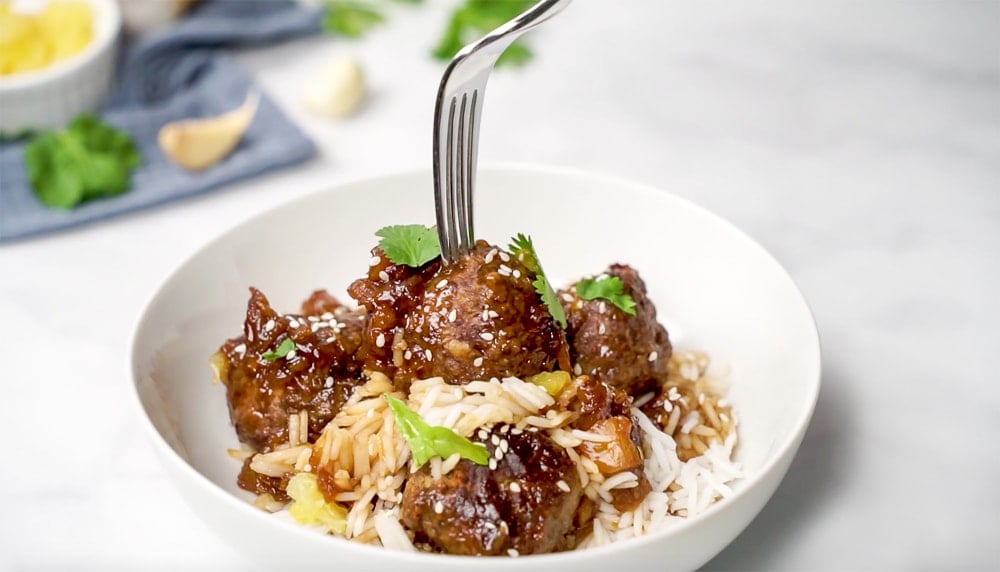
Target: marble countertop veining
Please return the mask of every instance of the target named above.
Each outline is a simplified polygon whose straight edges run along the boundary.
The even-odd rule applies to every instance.
[[[539,56],[524,70],[496,74],[490,81],[480,159],[561,164],[617,174],[671,191],[725,216],[770,249],[799,282],[817,317],[824,350],[824,382],[814,419],[786,479],[762,513],[735,542],[705,567],[710,570],[1000,569],[1000,465],[995,442],[1000,433],[1000,374],[988,366],[1000,349],[1000,6],[995,0],[963,2],[699,2],[640,0],[624,3],[578,1],[531,39]],[[68,232],[0,247],[0,426],[8,439],[0,481],[0,569],[251,569],[253,564],[219,541],[186,507],[165,477],[130,406],[124,360],[133,323],[152,292],[190,252],[238,221],[296,196],[362,175],[429,165],[432,102],[442,67],[425,56],[444,22],[446,1],[423,8],[397,10],[390,24],[360,43],[315,38],[239,54],[239,58],[318,143],[322,155],[308,164],[194,199]],[[362,114],[344,122],[324,122],[307,115],[299,101],[302,84],[322,61],[344,50],[357,53],[364,63],[373,93]]]

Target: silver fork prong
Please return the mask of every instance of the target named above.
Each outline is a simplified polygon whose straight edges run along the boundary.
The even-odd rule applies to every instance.
[[[447,194],[445,216],[445,222],[446,244],[442,244],[442,252],[448,262],[455,262],[458,257],[458,241],[456,225],[456,196],[459,174],[456,170],[456,160],[455,122],[456,100],[454,97],[450,102],[447,125],[447,147],[446,158],[447,180]]]
[[[466,161],[467,169],[467,192],[465,196],[464,210],[467,221],[466,237],[468,242],[468,250],[472,249],[475,240],[473,203],[478,150],[478,134],[476,130],[480,109],[479,90],[475,89],[472,94],[469,117],[467,157]]]
[[[457,154],[458,175],[458,194],[455,209],[457,211],[460,252],[465,253],[471,250],[471,243],[469,239],[469,216],[467,204],[467,199],[471,192],[471,186],[469,178],[469,160],[468,151],[470,147],[469,134],[466,130],[467,107],[469,107],[469,93],[462,94],[458,123],[458,144],[455,150]]]

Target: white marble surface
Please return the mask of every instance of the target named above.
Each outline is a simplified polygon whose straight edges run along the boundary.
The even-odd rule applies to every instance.
[[[764,244],[788,267],[814,308],[824,344],[824,384],[814,420],[787,478],[757,520],[707,568],[712,570],[1000,569],[1000,450],[1000,377],[987,361],[998,353],[1000,306],[1000,2],[970,2],[601,2],[580,0],[532,39],[541,55],[523,71],[497,74],[490,84],[480,158],[563,164],[631,177],[677,193],[724,215]],[[390,26],[358,44],[317,38],[239,56],[318,143],[322,154],[311,163],[203,197],[71,232],[0,247],[0,426],[7,442],[0,482],[0,569],[251,569],[253,564],[221,543],[180,501],[155,459],[129,402],[125,360],[129,334],[144,302],[172,269],[203,243],[243,218],[294,197],[351,178],[414,166],[429,168],[432,102],[441,67],[424,56],[443,22],[445,1],[420,9],[399,8]],[[374,93],[365,111],[350,121],[328,124],[308,116],[297,102],[300,86],[322,60],[347,49],[361,55]]]

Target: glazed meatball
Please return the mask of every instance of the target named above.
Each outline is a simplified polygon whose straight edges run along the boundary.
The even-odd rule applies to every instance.
[[[252,288],[242,335],[225,342],[213,359],[220,380],[226,387],[230,416],[240,440],[259,451],[268,451],[288,440],[288,417],[303,410],[308,412],[310,440],[315,438],[348,398],[354,387],[360,383],[361,365],[354,357],[360,344],[363,317],[360,312],[349,309],[324,292],[315,292],[303,306],[307,314],[279,315],[259,290]],[[293,350],[280,357],[275,353],[287,338],[294,343]]]
[[[420,269],[403,269],[388,262],[378,248],[373,253],[373,265],[368,278],[355,282],[348,291],[369,310],[370,321],[366,328],[362,352],[366,363],[400,379],[411,380],[440,376],[450,383],[514,376],[523,377],[550,370],[558,363],[568,368],[568,349],[563,331],[555,322],[532,285],[533,275],[523,264],[506,252],[479,240],[472,252],[463,256],[456,264],[442,265],[437,260]]]
[[[672,348],[666,329],[657,322],[655,306],[647,296],[645,285],[635,270],[628,266],[614,264],[604,274],[617,277],[622,281],[624,292],[630,295],[636,303],[634,317],[604,299],[584,300],[577,295],[575,285],[560,292],[559,297],[567,315],[567,337],[569,341],[571,358],[584,374],[592,375],[613,387],[622,389],[632,396],[639,396],[660,386],[667,379],[667,370]]]
[[[509,430],[509,426],[502,426],[486,434],[480,434],[493,459],[504,449],[494,469],[463,460],[452,471],[438,479],[433,478],[426,467],[411,475],[405,486],[400,515],[403,523],[416,533],[417,541],[423,541],[446,553],[466,555],[507,555],[512,548],[519,554],[544,553],[573,548],[574,516],[581,499],[581,486],[574,463],[567,453],[543,433],[528,430],[516,433]],[[492,444],[493,436],[501,445]]]

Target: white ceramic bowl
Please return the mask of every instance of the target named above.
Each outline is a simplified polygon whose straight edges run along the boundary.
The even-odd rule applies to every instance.
[[[15,134],[29,129],[62,128],[78,113],[96,111],[109,91],[113,77],[118,34],[121,27],[121,13],[116,0],[84,0],[93,10],[94,33],[91,42],[80,52],[42,69],[0,77],[0,134]],[[26,3],[45,5],[43,1],[33,0]]]
[[[211,383],[208,359],[224,339],[239,334],[250,284],[260,288],[280,311],[293,311],[314,288],[325,287],[347,300],[346,285],[366,272],[375,230],[387,224],[433,223],[431,172],[403,173],[354,182],[286,204],[241,224],[204,247],[179,268],[149,303],[134,333],[130,370],[141,413],[168,473],[197,512],[218,534],[260,563],[287,570],[295,563],[311,567],[336,565],[338,569],[432,571],[500,570],[562,572],[643,569],[691,569],[703,564],[736,537],[765,504],[785,474],[813,412],[820,381],[820,352],[817,332],[807,304],[787,273],[761,246],[717,216],[665,192],[626,181],[567,170],[521,167],[481,168],[477,193],[477,236],[502,245],[517,231],[532,235],[547,273],[556,285],[603,270],[612,261],[628,262],[640,271],[676,348],[701,348],[732,369],[730,398],[741,419],[738,457],[748,475],[734,486],[736,494],[679,526],[642,538],[594,550],[510,559],[408,554],[358,544],[319,534],[253,508],[234,482],[240,465],[226,455],[226,448],[239,445],[228,419],[223,387]]]

